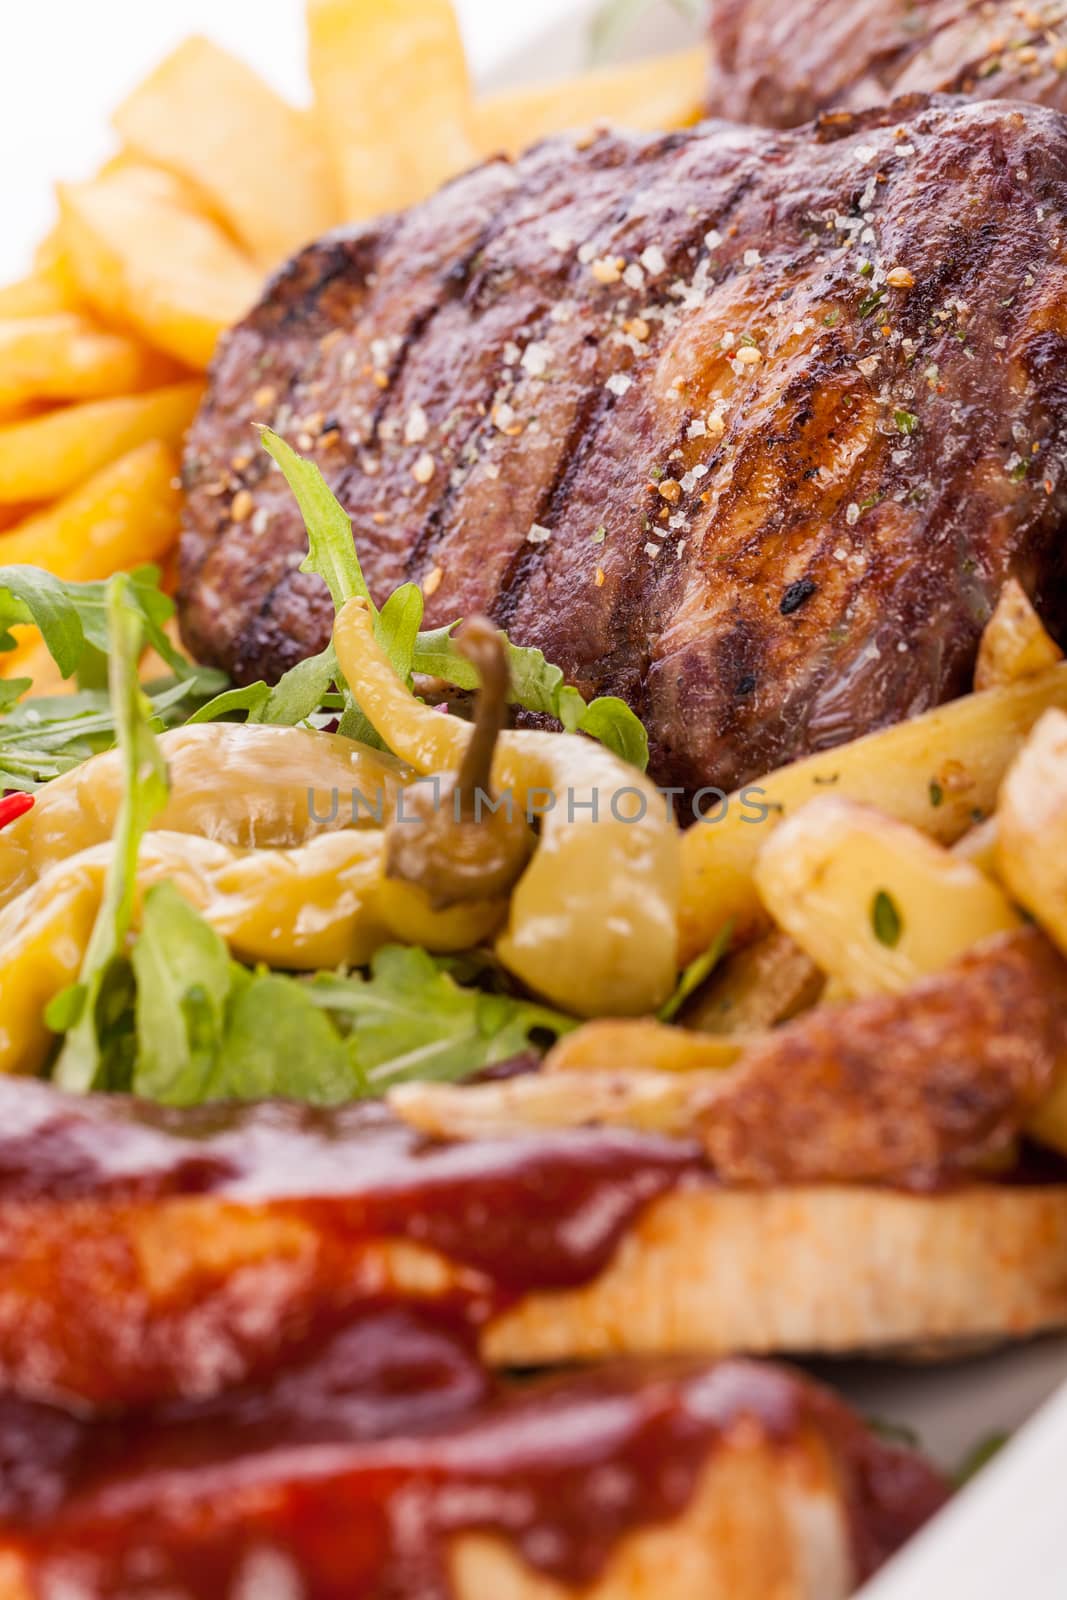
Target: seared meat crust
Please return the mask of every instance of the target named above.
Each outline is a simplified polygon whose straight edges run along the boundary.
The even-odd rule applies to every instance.
[[[711,0],[712,57],[708,107],[715,115],[775,127],[796,126],[831,108],[860,110],[908,93],[960,93],[973,98],[1025,100],[1067,111],[1067,6],[1057,0],[1021,7],[1013,0],[862,0],[789,0]]]
[[[708,1155],[716,1172],[726,1183],[768,1186],[822,1181],[881,1182],[933,1188],[953,1173],[976,1172],[1008,1153],[1027,1120],[1051,1089],[1058,1068],[1067,1063],[1067,966],[1040,934],[1030,930],[994,940],[904,994],[872,997],[841,1007],[821,1007],[772,1034],[747,1054],[741,1067],[727,1076],[703,1118]]]
[[[256,447],[252,421],[270,422],[317,461],[350,512],[371,586],[379,600],[406,577],[424,584],[430,625],[487,610],[521,643],[540,646],[583,692],[624,695],[649,725],[657,778],[692,791],[707,782],[728,789],[784,762],[923,710],[967,688],[983,623],[1005,577],[1014,572],[1055,629],[1067,622],[1061,530],[1066,494],[1067,123],[1039,107],[912,101],[785,135],[718,125],[648,141],[605,134],[579,148],[564,139],[474,171],[413,212],[315,245],[286,269],[224,345],[184,463],[189,502],[182,552],[181,622],[192,650],[244,681],[279,673],[326,642],[331,612],[323,585],[297,571],[306,540],[283,481]]]

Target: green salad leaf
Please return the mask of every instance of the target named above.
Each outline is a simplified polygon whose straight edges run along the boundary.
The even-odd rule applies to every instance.
[[[144,620],[130,578],[118,574],[106,584],[106,608],[110,695],[124,774],[124,789],[115,826],[113,859],[77,985],[49,1009],[50,1026],[62,1024],[66,1037],[54,1070],[55,1081],[65,1089],[85,1092],[95,1087],[123,1087],[131,1036],[125,1022],[133,979],[125,947],[133,910],[138,855],[142,836],[168,800],[166,767],[152,728],[152,709],[138,682],[138,666],[144,639]]]
[[[223,941],[170,884],[162,884],[146,895],[143,930],[133,950],[137,1049],[131,1085],[137,1094],[171,1105],[281,1097],[325,1105],[384,1095],[391,1086],[410,1079],[455,1081],[540,1044],[548,1044],[577,1025],[572,1018],[523,999],[463,984],[425,950],[390,945],[377,953],[367,974],[322,973],[310,978],[245,968],[231,961]]]
[[[368,977],[321,975],[306,988],[311,1002],[330,1014],[347,1034],[350,1053],[369,1094],[382,1094],[394,1084],[412,1079],[454,1081],[525,1051],[538,1039],[555,1040],[577,1025],[573,1019],[544,1006],[507,995],[464,986],[423,949],[388,945],[375,955]]]
[[[547,661],[540,649],[516,647],[506,640],[511,674],[511,701],[526,711],[556,718],[567,731],[585,733],[644,771],[650,751],[646,730],[628,705],[616,697],[602,697],[588,704],[577,690],[565,684],[563,670]],[[310,550],[301,570],[323,578],[338,610],[351,597],[360,596],[373,606],[354,544],[352,524],[315,464],[304,460],[278,435],[263,429],[263,444],[281,468],[306,520]],[[422,632],[423,596],[415,584],[406,584],[394,592],[375,618],[375,634],[400,677],[409,683],[415,674],[440,680],[466,692],[477,688],[477,672],[458,650],[453,637],[460,622]],[[279,720],[279,693],[288,694],[287,675],[273,692],[263,684],[242,692],[250,720]],[[341,732],[376,745],[380,742],[350,697],[341,722]],[[313,661],[321,682],[331,669],[336,681],[337,662],[329,649]],[[243,707],[225,695],[219,715]],[[211,706],[200,713],[199,720],[210,720]]]
[[[108,582],[66,583],[45,570],[26,565],[0,566],[0,653],[15,649],[17,642],[10,629],[15,625],[34,624],[39,628],[45,644],[64,678],[90,673],[98,685],[107,681],[103,668],[108,646]],[[145,642],[156,650],[177,678],[195,678],[200,670],[175,649],[164,629],[174,614],[174,602],[159,589],[160,569],[146,564],[128,574],[126,607],[138,617]]]
[[[733,923],[727,923],[718,933],[707,950],[695,958],[681,974],[675,992],[659,1011],[659,1021],[672,1022],[689,998],[696,992],[711,975],[728,953],[733,933]]]

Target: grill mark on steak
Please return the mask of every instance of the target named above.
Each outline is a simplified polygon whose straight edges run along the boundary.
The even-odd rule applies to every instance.
[[[930,706],[967,687],[982,625],[1006,576],[1018,574],[1058,632],[1067,624],[1063,521],[1067,503],[1067,381],[1056,362],[1067,337],[1067,123],[1036,107],[912,100],[785,135],[716,124],[658,141],[606,135],[580,151],[566,138],[471,174],[395,223],[391,243],[360,245],[375,256],[375,276],[346,309],[336,278],[310,311],[335,341],[327,355],[287,331],[277,289],[223,347],[190,447],[206,464],[189,497],[181,600],[183,627],[193,650],[243,679],[277,674],[326,642],[332,612],[322,583],[295,572],[306,538],[278,474],[267,474],[253,492],[268,523],[231,525],[226,499],[207,492],[247,435],[256,363],[293,378],[285,431],[293,439],[312,406],[341,418],[340,432],[311,451],[353,518],[369,583],[380,601],[400,582],[437,569],[426,620],[432,626],[482,608],[506,623],[514,642],[539,647],[584,694],[622,693],[649,724],[656,778],[671,785],[732,787],[812,748],[824,748]],[[400,332],[426,307],[434,308],[384,396],[359,371],[371,338]],[[506,365],[507,343],[546,345],[545,375]],[[652,266],[616,280],[592,261],[620,257],[632,268],[651,250]],[[803,607],[783,615],[781,596],[801,579],[816,585]],[[493,424],[492,403],[503,392],[516,412],[513,437]],[[312,249],[294,281],[316,282],[315,254],[347,248],[335,239]],[[426,412],[425,442],[404,439],[413,406]],[[435,459],[433,481],[417,484],[411,469],[424,449]],[[884,275],[896,264],[910,269],[911,288],[891,289]],[[370,415],[380,408],[374,462],[365,461]],[[656,474],[678,483],[667,503],[648,487]],[[533,521],[552,527],[547,544],[526,543]],[[460,289],[455,263],[471,263]]]

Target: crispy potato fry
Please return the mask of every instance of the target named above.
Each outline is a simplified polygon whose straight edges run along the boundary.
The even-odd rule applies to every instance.
[[[576,78],[496,94],[475,104],[474,121],[478,145],[485,156],[500,153],[516,154],[539,139],[562,132],[606,124],[644,131],[672,130],[693,124],[702,115],[708,65],[706,49],[700,47],[623,66],[597,70]]]
[[[1049,711],[1039,722],[1008,773],[1002,787],[998,812],[998,864],[1001,877],[1016,900],[1039,922],[1062,950],[1067,954],[1067,718],[1062,711]]]
[[[1038,922],[1061,949],[1067,953],[1067,717],[1061,711],[1050,711],[1041,719],[1004,781],[998,813],[997,861],[1000,874],[1015,898]],[[1067,1155],[1067,1063],[1063,1064],[1057,1087],[1030,1125],[1034,1137]]]
[[[732,1037],[762,1032],[788,1020],[817,1003],[825,987],[825,977],[807,954],[787,935],[776,929],[726,958],[683,1010],[680,1018],[681,1026],[710,1034]]]
[[[1013,577],[1003,587],[994,613],[983,634],[975,674],[975,689],[979,691],[1016,682],[1038,675],[1063,659],[1063,653],[1049,634],[1022,587]]]
[[[38,505],[17,503],[0,505],[0,532],[6,531],[38,513],[42,508]]]
[[[333,156],[345,218],[354,221],[410,205],[435,191],[446,179],[476,163],[480,152],[474,136],[468,68],[456,16],[450,0],[308,0],[309,61],[318,114]]]
[[[565,1073],[533,1074],[503,1082],[472,1086],[454,1086],[418,1081],[393,1090],[389,1097],[391,1108],[403,1119],[430,1138],[471,1139],[519,1136],[535,1131],[603,1125],[671,1135],[684,1135],[694,1129],[700,1112],[722,1078],[719,1073],[615,1072],[581,1075]]]
[[[42,566],[68,582],[100,579],[143,562],[157,561],[173,544],[180,527],[180,496],[174,482],[178,464],[172,451],[155,440],[141,446],[102,470],[73,494],[14,530],[0,535],[0,566],[22,563]]]
[[[188,187],[169,173],[146,166],[130,165],[86,183],[60,186],[59,193],[65,240],[84,296],[109,320],[135,328],[148,342],[188,366],[201,370],[210,363],[219,335],[248,309],[259,291],[261,274],[217,224],[191,206]]]
[[[120,397],[68,407],[26,422],[0,427],[0,503],[56,498],[71,490],[105,465],[155,437],[177,449],[194,415],[203,387],[197,380],[140,395]]]
[[[340,208],[329,163],[312,119],[288,104],[240,60],[204,38],[186,39],[133,93],[112,117],[113,125],[129,150],[193,183],[213,212],[260,263],[271,268],[340,221]]]
[[[1061,711],[1050,711],[1042,718],[1010,770],[1002,787],[998,817],[997,861],[1000,875],[1019,904],[1025,907],[1061,949],[1067,953],[1067,717]],[[1067,1155],[1067,1062],[1057,1087],[1030,1125],[1033,1136]]]
[[[572,1033],[563,1036],[550,1053],[545,1064],[547,1071],[612,1071],[627,1070],[681,1072],[722,1069],[734,1064],[751,1040],[707,1037],[651,1020],[603,1019],[588,1023]]]
[[[911,826],[841,797],[827,796],[811,802],[778,828],[758,860],[755,876],[759,895],[775,920],[817,965],[854,996],[905,991],[923,976],[939,971],[985,938],[1017,928],[1021,921],[1002,890],[974,867]]]
[[[731,799],[722,820],[691,827],[682,842],[681,961],[687,962],[706,949],[726,922],[733,922],[735,941],[752,937],[768,925],[753,880],[754,865],[774,828],[806,802],[832,788],[834,793],[872,806],[950,845],[993,809],[1000,782],[1040,715],[1050,707],[1067,708],[1067,666],[1060,665],[1033,679],[959,699],[916,718],[775,772]],[[759,806],[768,808],[764,820],[753,820]]]
[[[954,855],[959,859],[969,862],[988,877],[994,879],[999,879],[998,851],[999,823],[995,816],[973,827],[952,847]]]
[[[138,391],[168,379],[173,373],[159,357],[127,337],[103,331],[79,315],[63,311],[49,316],[19,317],[0,322],[0,408],[41,400],[72,400],[91,399]]]
[[[34,273],[0,289],[0,319],[47,316],[56,313],[75,309],[75,303],[66,292],[59,281],[45,274]]]

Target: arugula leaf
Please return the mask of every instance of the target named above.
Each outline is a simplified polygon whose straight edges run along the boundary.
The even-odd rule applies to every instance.
[[[13,650],[18,643],[10,630],[15,625],[34,624],[40,629],[44,642],[64,678],[86,671],[98,673],[108,646],[108,584],[104,582],[73,583],[63,581],[43,569],[25,565],[0,566],[0,652]],[[160,569],[146,564],[128,575],[128,605],[140,618],[145,641],[158,653],[178,678],[195,677],[200,670],[177,651],[163,629],[174,614],[174,602],[159,589]]]
[[[682,973],[674,993],[658,1013],[660,1022],[672,1022],[686,1002],[703,984],[728,953],[733,933],[733,922],[726,924],[718,933],[707,950],[693,960]]]
[[[171,1105],[197,1104],[208,1097],[212,1076],[224,1034],[226,1006],[233,979],[231,960],[225,942],[169,881],[154,886],[145,896],[141,929],[131,957],[136,986],[135,1016],[137,1052],[132,1084],[135,1093]]]
[[[138,665],[144,638],[144,621],[130,578],[120,574],[108,581],[106,610],[109,648],[109,682],[124,776],[124,790],[115,827],[113,860],[107,878],[102,902],[83,962],[75,997],[66,997],[68,1029],[53,1075],[61,1088],[85,1092],[110,1077],[109,1087],[119,1087],[107,1070],[112,1061],[115,1033],[126,1010],[121,998],[130,994],[130,967],[124,950],[132,915],[139,848],[144,832],[166,803],[168,792],[166,767],[151,726],[151,707],[138,682]],[[52,1008],[50,1014],[54,1019],[63,1008]]]
[[[999,1430],[991,1433],[980,1440],[968,1453],[952,1475],[956,1488],[961,1489],[971,1482],[1005,1447],[1011,1440],[1011,1434],[1005,1431]]]
[[[187,1105],[223,1099],[283,1097],[319,1105],[382,1096],[393,1084],[412,1079],[455,1081],[571,1030],[577,1022],[547,1007],[457,981],[493,977],[475,962],[437,961],[422,950],[390,945],[377,953],[368,975],[325,973],[309,978],[246,969],[230,960],[224,942],[171,884],[161,884],[146,895],[142,930],[126,972],[137,986],[116,989],[115,1035],[128,1042],[129,1066],[108,1072],[108,1087],[118,1078],[140,1095],[166,1104]],[[59,1027],[71,1005],[71,990],[52,1011],[52,1025]]]
[[[25,699],[7,711],[0,706],[0,788],[30,792],[116,743],[116,723],[107,691],[89,690],[78,693]],[[161,729],[183,722],[189,706],[195,703],[204,688],[210,691],[218,675],[205,671],[201,677],[146,686],[154,726]],[[23,685],[28,680],[10,680]]]
[[[647,735],[639,719],[621,699],[605,696],[588,706],[577,690],[565,684],[563,670],[547,661],[540,650],[506,645],[512,684],[510,702],[529,711],[555,717],[567,731],[587,733],[644,771],[649,755]],[[263,443],[281,468],[300,506],[308,530],[309,554],[300,570],[319,575],[328,585],[336,610],[355,594],[371,601],[356,550],[351,522],[315,464],[304,460],[276,434],[264,429]],[[479,682],[474,668],[460,653],[452,637],[460,622],[422,633],[423,596],[416,585],[406,584],[396,591],[375,616],[375,635],[401,678],[409,683],[414,672],[439,679],[463,690],[474,690]],[[340,732],[379,747],[382,743],[349,694]],[[264,702],[254,702],[259,719],[268,720]]]
[[[555,717],[568,732],[586,733],[641,770],[647,769],[649,754],[648,736],[639,718],[623,700],[613,696],[601,697],[587,704],[577,690],[565,684],[563,670],[547,661],[542,651],[533,647],[518,647],[505,640],[511,679],[510,703],[533,713]],[[418,635],[413,661],[413,671],[468,691],[477,688],[477,674],[458,649],[453,638],[458,622]]]
[[[306,988],[310,999],[347,1029],[351,1057],[364,1080],[367,1094],[384,1094],[391,1086],[409,1079],[455,1081],[529,1048],[538,1033],[554,1039],[576,1027],[574,1020],[548,1008],[508,996],[462,987],[422,949],[388,945],[375,955],[369,977],[321,975]]]
[[[350,599],[360,596],[373,606],[356,551],[351,520],[330,489],[316,464],[300,457],[282,437],[268,428],[262,428],[261,435],[263,445],[282,471],[298,503],[309,536],[309,553],[300,570],[320,577],[327,583],[336,612]]]

